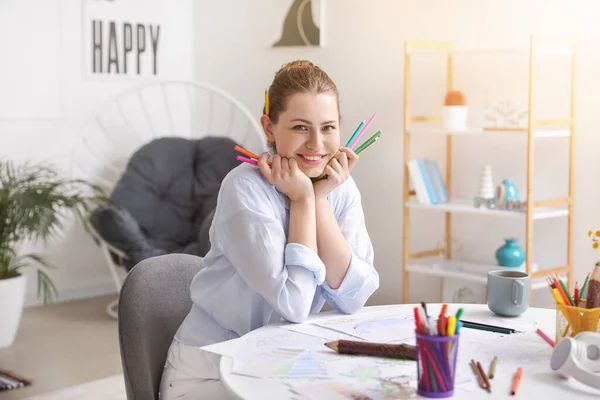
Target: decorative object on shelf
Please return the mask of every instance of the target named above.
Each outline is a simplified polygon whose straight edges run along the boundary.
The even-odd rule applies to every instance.
[[[497,186],[495,197],[482,197],[481,188],[478,194],[474,199],[474,205],[477,209],[483,205],[490,209],[494,209],[520,212],[524,213],[526,210],[526,201],[519,201],[519,193],[518,189],[512,180],[508,179],[504,179],[501,184]],[[482,184],[484,179],[482,174]]]
[[[506,267],[521,267],[525,259],[525,250],[517,244],[518,240],[515,238],[505,238],[505,244],[497,249],[495,255],[498,265]]]
[[[466,104],[466,100],[464,94],[460,91],[449,91],[445,96],[443,112],[444,125],[447,130],[452,131],[458,131],[465,130],[467,126],[467,122],[468,108]]]
[[[521,105],[517,105],[509,100],[498,102],[496,106],[488,110],[485,115],[485,120],[492,125],[489,128],[526,128],[526,125],[528,113],[528,109]]]
[[[429,159],[416,159],[407,161],[410,178],[419,204],[440,204],[449,202],[449,195],[444,180],[437,162]]]
[[[480,180],[480,185],[478,195],[479,198],[487,200],[488,199],[493,199],[496,195],[493,182],[492,175],[492,170],[490,165],[485,165],[481,173]]]
[[[501,184],[497,188],[497,194],[498,204],[499,208],[510,208],[509,203],[515,203],[519,201],[519,193],[518,189],[512,180],[508,179],[504,179]]]

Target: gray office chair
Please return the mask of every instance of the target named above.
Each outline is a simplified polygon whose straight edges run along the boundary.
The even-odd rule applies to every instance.
[[[169,347],[178,328],[191,308],[190,285],[193,278],[203,267],[202,258],[193,255],[171,254],[146,259],[137,264],[128,274],[123,284],[119,297],[118,324],[120,351],[126,390],[128,400],[141,400],[158,399],[159,386]]]

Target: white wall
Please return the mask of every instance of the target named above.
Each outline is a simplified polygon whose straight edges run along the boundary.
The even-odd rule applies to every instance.
[[[192,1],[164,2],[160,1],[144,2],[142,8],[138,0],[125,2],[117,0],[112,2],[57,0],[5,0],[0,3],[0,52],[3,56],[0,65],[0,156],[19,162],[51,161],[64,173],[69,173],[71,150],[81,124],[96,107],[118,92],[132,85],[159,78],[191,79],[193,75],[193,56]],[[100,15],[102,20],[153,23],[160,23],[159,73],[156,77],[151,74],[106,77],[86,73],[84,68],[90,52],[83,40],[82,15],[87,24],[92,15]],[[67,232],[42,252],[58,267],[50,273],[58,288],[61,300],[116,292],[100,253],[89,237],[77,226],[68,226]],[[34,269],[27,270],[28,284],[26,304],[36,304],[36,284]],[[104,14],[89,14],[81,7],[87,3],[90,7],[118,7],[119,15],[114,16],[109,8]],[[104,25],[103,32],[108,35],[108,26]],[[30,250],[42,250],[41,246]]]
[[[284,16],[291,1],[243,0],[224,0],[217,2],[156,2],[161,12],[169,16],[164,28],[172,34],[163,60],[161,78],[199,79],[228,90],[259,116],[265,88],[281,64],[296,58],[307,58],[321,65],[334,78],[341,92],[345,132],[349,133],[359,121],[375,112],[379,114],[373,128],[383,130],[384,137],[361,157],[361,162],[353,174],[363,194],[366,217],[376,252],[376,263],[381,275],[381,288],[371,300],[372,304],[401,302],[402,214],[403,41],[408,40],[451,40],[457,48],[503,47],[528,44],[529,34],[574,35],[580,43],[577,130],[575,245],[575,276],[580,282],[595,260],[586,232],[600,220],[595,204],[599,194],[597,147],[600,143],[596,132],[597,106],[600,102],[600,52],[598,19],[600,12],[594,1],[531,1],[484,2],[475,0],[446,1],[350,0],[326,0],[326,48],[270,48],[279,37]],[[0,69],[0,89],[0,155],[19,161],[51,160],[66,169],[69,153],[81,122],[103,99],[143,79],[92,79],[83,73],[81,2],[69,0],[5,0],[0,3],[0,54],[6,55]],[[63,299],[92,295],[114,290],[100,254],[89,238],[75,229],[44,252],[60,267],[52,273]],[[466,179],[453,188],[460,194],[470,197],[475,190],[482,163],[491,163],[495,179],[512,176],[522,188],[524,184],[524,143],[521,139],[461,140],[455,141],[456,172]],[[457,238],[462,241],[471,256],[493,262],[493,252],[509,234],[524,238],[524,225],[515,227],[498,220],[457,216],[455,226]],[[563,167],[567,159],[560,154],[566,142],[558,140],[541,145],[537,155],[536,195],[539,199],[566,193],[564,168],[549,166],[547,160],[557,160]],[[536,256],[557,264],[563,264],[565,220],[536,222]],[[437,239],[428,228],[441,226],[429,217],[414,213],[411,249],[429,248]],[[439,299],[439,282],[413,279],[411,301]],[[443,154],[443,141],[425,139],[413,144],[413,155]],[[457,74],[457,84],[466,81],[474,67],[469,63],[461,76]],[[29,280],[28,304],[34,304],[35,280]],[[420,77],[412,83],[425,86],[428,78]],[[541,292],[539,302],[548,301],[549,295]],[[433,104],[438,97],[420,105]],[[500,84],[509,87],[510,80]]]
[[[323,48],[270,48],[279,37],[282,23],[290,2],[224,0],[220,2],[196,4],[196,77],[224,88],[240,99],[258,115],[262,106],[264,89],[282,64],[293,59],[306,58],[322,66],[335,79],[340,91],[345,134],[349,135],[359,121],[377,112],[378,116],[372,128],[383,130],[382,139],[363,155],[353,174],[363,194],[364,207],[376,254],[376,264],[381,276],[381,287],[371,300],[372,304],[401,302],[402,211],[403,44],[405,40],[451,41],[459,49],[528,46],[530,34],[560,36],[573,35],[579,42],[576,181],[574,239],[575,278],[581,281],[595,260],[586,231],[600,223],[596,203],[599,193],[597,148],[600,143],[597,133],[597,106],[600,102],[600,46],[598,42],[600,9],[594,1],[517,1],[485,2],[476,0],[444,1],[352,0],[326,0],[327,47]],[[454,192],[470,199],[476,191],[481,167],[487,163],[493,165],[494,179],[513,178],[523,191],[526,183],[526,141],[517,138],[455,139],[455,172],[464,181],[455,181]],[[498,219],[456,216],[454,233],[466,250],[464,256],[494,263],[494,252],[506,236],[518,236],[524,243],[525,225],[513,225]],[[536,156],[535,200],[566,196],[567,139],[553,139],[539,145]],[[535,223],[535,259],[552,266],[564,265],[566,261],[566,222],[566,218]],[[493,68],[494,64],[481,67],[477,58],[470,61],[457,58],[457,69],[466,68],[456,75],[457,87],[471,89],[469,78],[498,82],[499,96],[509,94],[526,98],[527,88],[493,73],[487,79],[480,68]],[[441,236],[440,219],[413,212],[411,250],[431,248]],[[411,301],[439,300],[439,282],[417,278],[411,281]],[[412,155],[434,154],[443,163],[444,139],[423,139],[413,142]],[[432,86],[439,91],[435,95],[415,89],[413,93],[420,107],[435,111],[443,93],[438,85]],[[414,86],[426,88],[430,77],[423,73],[433,67],[426,65],[415,69]],[[541,93],[541,100],[553,99],[564,104],[564,94]],[[536,296],[533,304],[548,304],[549,294],[545,290]],[[442,83],[444,70],[440,69],[438,79]],[[473,100],[472,111],[476,114],[478,106]],[[522,94],[507,89],[524,89]],[[557,161],[559,166],[549,166],[551,161]],[[557,88],[565,90],[561,80]]]

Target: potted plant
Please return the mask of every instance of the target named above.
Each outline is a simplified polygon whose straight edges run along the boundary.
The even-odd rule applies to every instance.
[[[86,215],[93,205],[110,201],[99,187],[81,180],[68,180],[60,178],[52,168],[42,165],[15,165],[12,161],[0,160],[0,348],[9,346],[13,343],[20,320],[24,302],[26,282],[21,270],[31,266],[37,268],[37,295],[43,297],[44,305],[58,297],[57,290],[46,271],[53,267],[40,254],[20,254],[17,247],[24,241],[35,241],[40,240],[46,243],[60,230],[68,213],[75,213],[86,227]]]
[[[443,116],[445,128],[450,131],[458,131],[465,130],[467,126],[467,113],[468,109],[466,103],[466,99],[464,95],[461,91],[454,90],[448,92],[445,97],[444,101]]]

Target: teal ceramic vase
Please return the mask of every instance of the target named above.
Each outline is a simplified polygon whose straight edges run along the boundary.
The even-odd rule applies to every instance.
[[[517,244],[517,238],[505,238],[505,244],[497,249],[496,254],[495,254],[498,265],[506,267],[520,267],[523,263],[525,259],[525,250]]]

